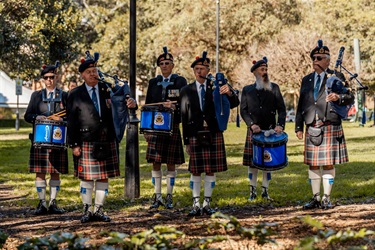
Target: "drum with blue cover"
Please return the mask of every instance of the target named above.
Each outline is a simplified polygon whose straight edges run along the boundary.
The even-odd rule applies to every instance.
[[[253,134],[252,138],[253,148],[253,163],[254,167],[263,170],[272,171],[282,169],[288,165],[287,151],[286,144],[288,140],[288,135],[285,133],[276,133],[270,134],[262,132],[261,133]]]
[[[38,148],[59,149],[66,149],[67,147],[66,138],[67,140],[67,129],[66,122],[62,121],[44,120],[36,121],[34,125],[34,129],[33,146]]]
[[[165,135],[172,135],[173,131],[173,120],[174,110],[171,108],[166,108],[162,106],[143,106],[141,110],[140,132],[141,134],[145,133],[149,133]]]

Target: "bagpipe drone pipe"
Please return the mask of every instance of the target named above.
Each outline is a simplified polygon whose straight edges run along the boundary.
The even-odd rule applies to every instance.
[[[338,58],[336,61],[334,70],[327,69],[327,73],[334,74],[328,78],[326,82],[326,94],[335,93],[341,95],[348,95],[346,94],[353,95],[353,89],[358,90],[367,90],[368,88],[367,86],[363,86],[361,82],[357,78],[358,74],[353,74],[346,69],[342,64],[345,47],[341,47],[339,51]],[[331,102],[331,106],[334,112],[338,114],[342,119],[347,117],[349,110],[354,103],[354,97],[352,103],[342,105],[337,101]],[[360,87],[354,88],[349,88],[349,84],[354,78]],[[343,69],[350,75],[349,82],[346,79],[344,75],[341,71]]]
[[[226,83],[230,89],[233,93],[233,94],[238,96],[239,92],[238,90],[233,89],[233,87],[229,84],[228,83],[226,78],[225,78],[223,73],[218,72],[214,78],[212,74],[207,75],[207,77],[201,77],[207,79],[213,82],[214,86],[213,91],[213,98],[215,109],[216,118],[218,123],[219,129],[221,131],[225,131],[227,128],[228,123],[230,114],[230,102],[227,95],[225,94],[220,94],[220,87],[225,85]],[[236,124],[238,128],[240,123],[238,108],[237,106],[237,111]]]

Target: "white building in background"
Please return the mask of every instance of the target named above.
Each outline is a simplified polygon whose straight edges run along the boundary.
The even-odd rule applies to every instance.
[[[17,107],[16,83],[16,81],[11,79],[8,75],[4,72],[0,70],[0,108],[7,108],[16,109]],[[30,89],[23,86],[22,87],[22,95],[19,95],[18,106],[18,108],[22,109],[26,109],[30,100],[33,90]]]

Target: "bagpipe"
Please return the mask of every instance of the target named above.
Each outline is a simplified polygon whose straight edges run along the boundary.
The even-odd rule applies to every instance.
[[[129,127],[129,111],[127,105],[126,106],[127,101],[130,97],[130,88],[127,80],[122,80],[116,75],[111,75],[98,70],[99,78],[97,78],[98,81],[105,84],[107,86],[107,90],[110,94],[111,102],[112,113],[117,142],[120,143],[124,135],[127,123]],[[99,58],[99,53],[95,52],[94,54],[94,58],[91,56],[89,51],[86,51],[86,58],[92,59],[97,62]],[[112,82],[105,81],[105,77],[110,78]]]
[[[227,125],[229,120],[230,112],[230,103],[227,94],[220,94],[220,87],[227,84],[230,89],[234,95],[238,96],[239,91],[234,89],[228,82],[223,73],[217,72],[215,78],[211,73],[205,77],[201,76],[203,78],[209,80],[213,83],[213,100],[215,108],[216,117],[220,131],[224,131],[227,129]],[[236,127],[240,127],[240,120],[238,107],[237,105]]]
[[[331,93],[342,94],[350,94],[354,91],[350,86],[349,82],[351,82],[354,79],[360,87],[356,88],[356,90],[367,90],[368,88],[367,86],[363,86],[361,82],[357,78],[359,74],[353,74],[342,65],[343,58],[345,47],[341,47],[339,51],[338,58],[335,64],[334,70],[328,69],[327,68],[326,72],[333,75],[327,78],[326,85],[326,91],[327,95]],[[349,109],[350,109],[354,102],[354,101],[350,104],[344,105],[340,105],[336,102],[330,102],[334,112],[338,114],[342,118],[346,118],[348,114]],[[343,70],[350,75],[349,81],[347,81],[343,73],[341,71]]]

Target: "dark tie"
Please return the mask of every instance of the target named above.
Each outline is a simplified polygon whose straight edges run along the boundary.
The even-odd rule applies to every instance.
[[[204,110],[205,102],[205,93],[206,93],[204,84],[202,84],[200,85],[201,91],[201,100],[202,104],[201,102],[202,106],[201,104],[202,111]]]
[[[168,82],[169,80],[170,79],[166,78],[165,77],[164,82]]]
[[[97,97],[96,92],[94,86],[92,89],[92,100],[95,107],[98,112],[99,112],[98,100]]]
[[[49,95],[49,103],[48,107],[49,111],[49,114],[52,114],[52,110],[53,100],[53,92],[50,92]]]
[[[317,79],[314,89],[314,99],[316,102],[318,95],[321,82],[320,75],[319,76],[318,74]]]

